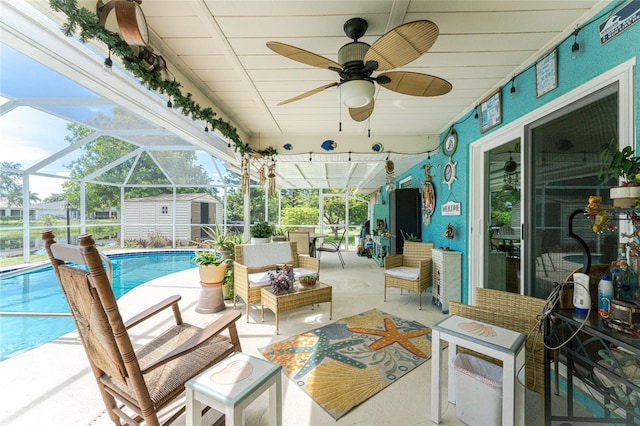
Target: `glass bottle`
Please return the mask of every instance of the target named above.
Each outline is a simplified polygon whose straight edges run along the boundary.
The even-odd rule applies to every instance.
[[[637,301],[638,295],[638,276],[628,264],[625,244],[619,244],[618,259],[614,261],[609,269],[609,274],[611,277],[613,282],[615,298],[620,300]]]

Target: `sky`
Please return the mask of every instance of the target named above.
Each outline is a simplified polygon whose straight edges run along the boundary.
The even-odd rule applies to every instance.
[[[38,109],[26,106],[9,109],[0,117],[0,161],[6,162],[19,163],[26,169],[44,160],[70,145],[64,138],[68,135],[67,120],[58,117],[68,117],[79,123],[87,123],[99,114],[110,117],[116,105],[106,100],[95,105],[94,100],[101,98],[89,90],[0,42],[0,105],[6,105],[14,99],[39,105]],[[32,175],[30,179],[30,191],[37,194],[41,200],[53,194],[62,192],[62,184],[65,179],[51,178]],[[83,152],[76,150],[64,157],[38,170],[43,173],[62,177],[70,175],[64,165],[69,164]],[[199,161],[212,178],[216,174],[210,156],[202,151],[198,151]],[[68,98],[75,98],[89,101],[91,105],[68,105]],[[150,127],[156,127],[149,123],[145,123]]]

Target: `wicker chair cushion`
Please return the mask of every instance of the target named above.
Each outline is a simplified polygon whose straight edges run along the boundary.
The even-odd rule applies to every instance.
[[[243,245],[243,259],[242,264],[251,267],[256,267],[281,263],[293,263],[293,257],[291,251],[291,246],[289,242],[283,242],[279,243],[275,243],[248,245]]]
[[[181,393],[184,389],[185,382],[210,366],[212,359],[216,359],[228,351],[232,350],[233,346],[227,336],[215,336],[205,344],[187,354],[165,364],[144,375],[151,399],[156,407],[160,407],[175,397],[176,392]],[[201,330],[197,327],[183,323],[172,328],[149,344],[145,345],[136,352],[141,369],[143,369],[176,347]],[[107,376],[103,375],[101,379],[108,387],[118,389],[123,397],[132,401],[136,400],[132,386],[119,382]]]
[[[249,287],[252,288],[257,287],[261,287],[270,284],[269,277],[269,272],[275,272],[273,271],[265,271],[263,272],[259,272],[248,274],[249,283]]]
[[[312,276],[316,277],[319,275],[317,271],[312,270],[304,268],[294,268],[294,275],[295,279],[299,279],[302,276]]]
[[[405,266],[393,267],[395,268],[386,269],[384,273],[387,275],[398,278],[406,280],[414,281],[418,280],[419,274],[419,268],[409,267]]]

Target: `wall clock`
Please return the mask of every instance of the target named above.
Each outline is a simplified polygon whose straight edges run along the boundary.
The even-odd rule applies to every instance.
[[[454,154],[457,148],[458,142],[458,137],[457,132],[453,129],[451,129],[445,138],[442,146],[442,150],[444,155],[450,157]]]
[[[443,172],[444,183],[448,185],[449,186],[449,190],[451,189],[451,185],[456,178],[455,173],[456,175],[456,167],[457,163],[451,162],[450,158],[449,161],[444,167]]]

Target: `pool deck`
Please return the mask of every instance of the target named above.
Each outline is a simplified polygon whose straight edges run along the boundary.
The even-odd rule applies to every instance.
[[[0,377],[3,385],[0,391],[0,426],[27,426],[41,424],[57,426],[112,425],[108,418],[77,334],[74,332],[52,342],[0,362]],[[321,281],[333,286],[333,320],[329,319],[329,304],[321,304],[313,310],[308,307],[297,309],[280,316],[280,335],[275,334],[275,319],[272,312],[265,310],[265,322],[261,323],[259,304],[252,304],[248,323],[244,313],[244,303],[239,303],[238,308],[243,314],[237,324],[243,352],[260,357],[259,348],[342,318],[375,308],[391,314],[430,325],[444,318],[442,311],[427,302],[431,299],[429,294],[423,296],[423,311],[417,310],[417,295],[393,289],[388,290],[387,302],[383,301],[383,271],[374,260],[344,252],[347,267],[342,270],[337,256],[326,255],[321,258]],[[415,401],[430,401],[430,362],[427,361],[396,383],[384,389],[337,421],[316,404],[289,379],[283,377],[283,425],[430,425],[430,404]],[[197,314],[195,310],[200,291],[196,268],[151,281],[132,290],[120,299],[119,304],[123,318],[127,318],[166,296],[181,293],[182,299],[180,305],[184,320],[197,325],[206,325],[215,320],[220,314]],[[172,322],[170,313],[162,320],[152,320],[133,329],[130,336],[137,347],[161,331],[163,325]],[[246,411],[246,425],[268,425],[268,394],[263,394]],[[531,397],[527,397],[527,415],[532,424],[542,424],[534,416],[540,416],[541,403],[538,394],[533,394],[533,406],[529,407]],[[448,404],[444,410],[443,425],[460,425],[454,405]],[[185,424],[184,415],[174,425],[181,426]],[[226,301],[227,310],[233,309],[232,302]]]

